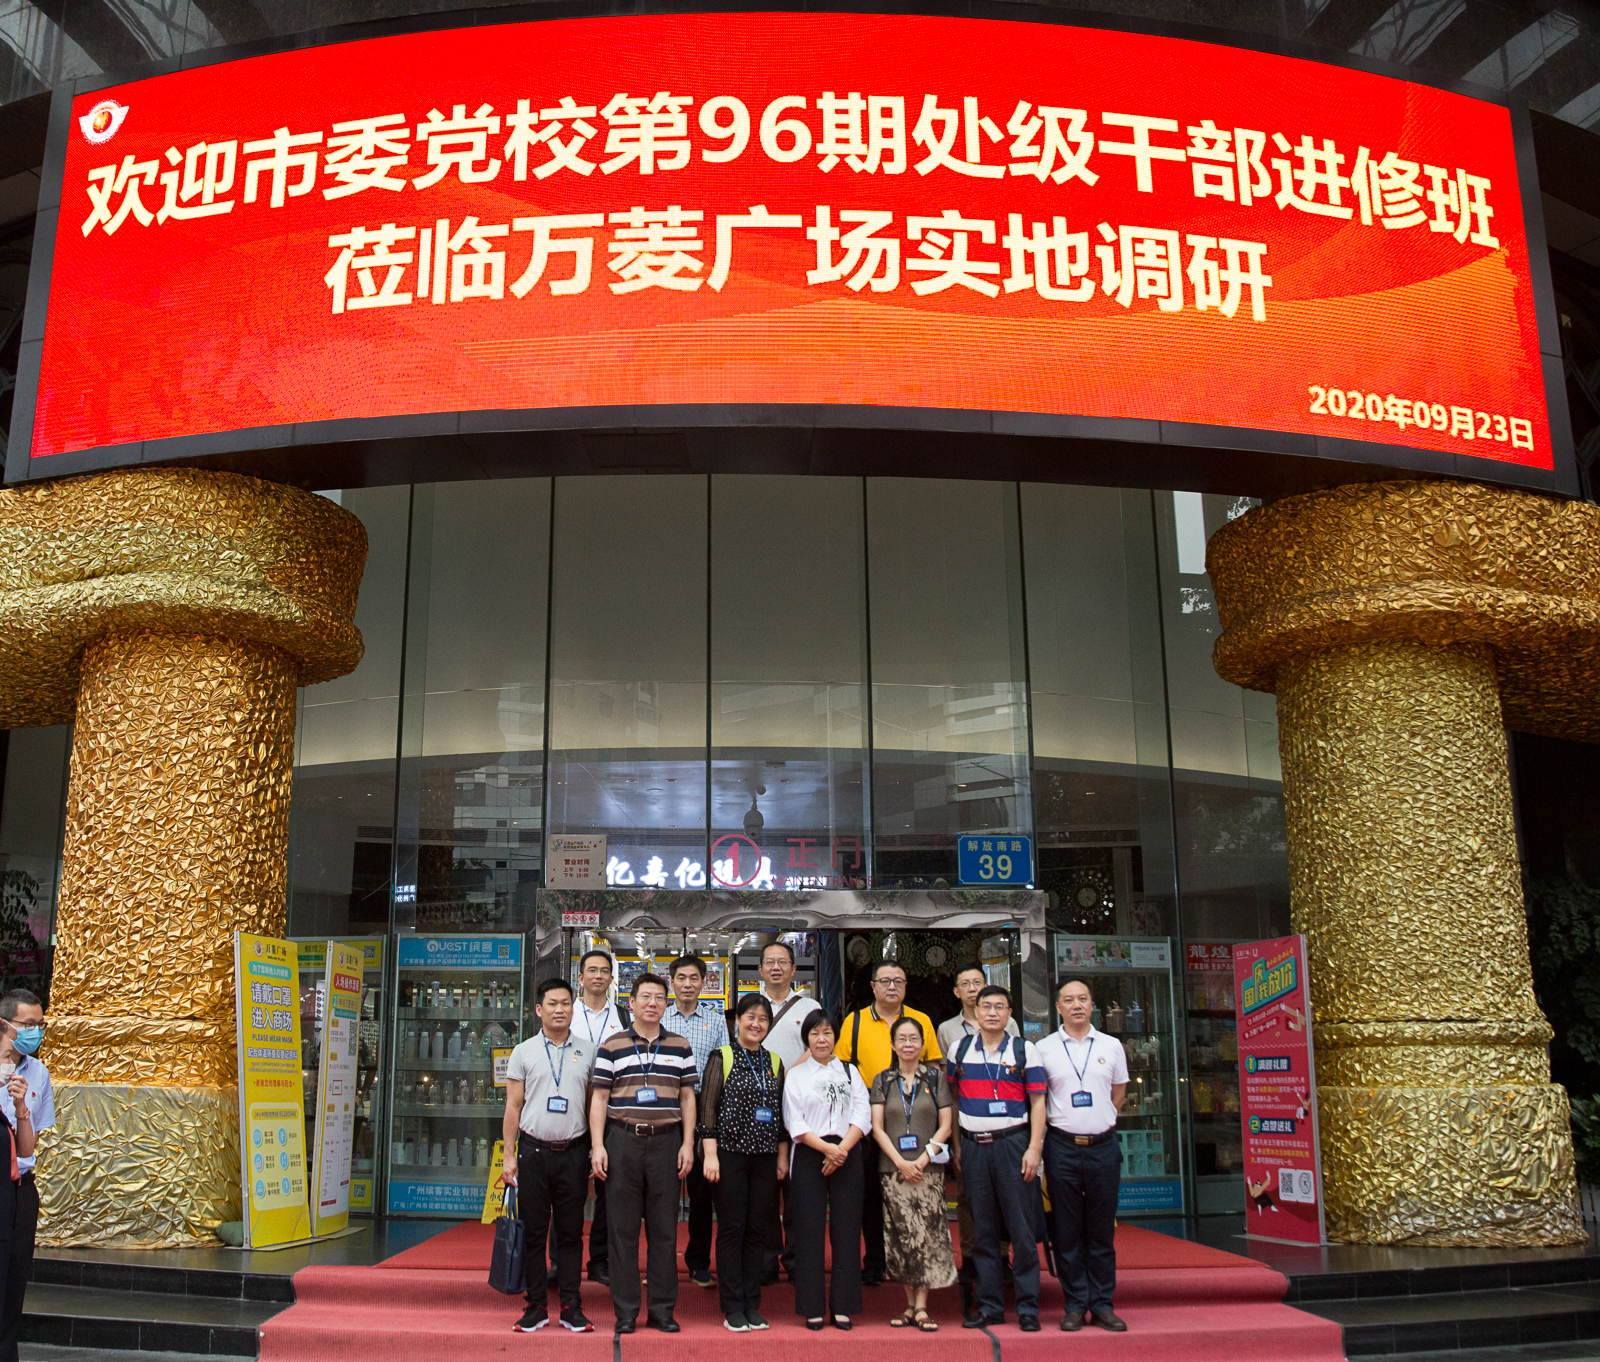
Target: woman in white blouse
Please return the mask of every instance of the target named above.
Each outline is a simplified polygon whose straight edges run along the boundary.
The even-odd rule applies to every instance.
[[[808,1330],[821,1330],[830,1316],[836,1328],[851,1329],[850,1317],[862,1309],[861,1225],[863,1157],[858,1146],[871,1132],[871,1112],[867,1090],[857,1070],[833,1057],[837,1028],[833,1019],[819,1008],[806,1017],[800,1031],[806,1055],[786,1074],[783,1104],[785,1126],[792,1142],[790,1175],[794,1207],[796,1313],[805,1317]],[[824,1284],[825,1232],[831,1238],[832,1283]]]

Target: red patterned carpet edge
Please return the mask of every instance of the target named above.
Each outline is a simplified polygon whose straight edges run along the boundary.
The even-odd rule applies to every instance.
[[[601,1362],[613,1346],[614,1310],[606,1288],[585,1281],[582,1302],[597,1331],[585,1336],[562,1331],[556,1320],[532,1338],[510,1331],[523,1308],[522,1299],[499,1295],[487,1286],[488,1230],[469,1224],[453,1228],[377,1267],[311,1267],[295,1275],[297,1303],[261,1327],[261,1356],[264,1362],[431,1362],[444,1354],[456,1362],[500,1362],[506,1353],[534,1347],[573,1362]],[[1338,1326],[1281,1304],[1284,1277],[1252,1260],[1129,1226],[1120,1226],[1118,1306],[1130,1329],[1120,1336],[1089,1327],[1067,1341],[1056,1328],[1064,1306],[1058,1282],[1046,1275],[1042,1288],[1044,1331],[1021,1334],[1013,1316],[992,1331],[1003,1358],[1022,1362],[1070,1347],[1076,1362],[1166,1362],[1336,1362],[1343,1357]],[[680,1278],[677,1313],[684,1332],[667,1337],[645,1327],[621,1342],[622,1352],[665,1362],[736,1362],[751,1346],[787,1353],[845,1344],[835,1331],[808,1333],[793,1311],[793,1289],[786,1284],[764,1290],[762,1307],[773,1328],[749,1339],[723,1330],[716,1291],[697,1288]],[[847,1346],[896,1355],[886,1361],[944,1362],[995,1362],[989,1336],[960,1328],[959,1296],[954,1288],[932,1293],[930,1309],[942,1328],[930,1336],[887,1326],[904,1302],[899,1288],[889,1285],[866,1291],[866,1308],[856,1320]]]

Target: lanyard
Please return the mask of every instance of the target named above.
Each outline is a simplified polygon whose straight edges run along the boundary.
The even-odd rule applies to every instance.
[[[594,1027],[594,1015],[585,1003],[580,1002],[584,1015],[586,1028],[592,1043],[598,1046],[600,1039],[596,1037]],[[601,1019],[601,1030],[604,1031],[611,1004],[607,1003],[599,1012]]]
[[[647,1067],[643,1060],[639,1060],[641,1074],[648,1077],[653,1075],[657,1055],[664,1039],[665,1030],[663,1027],[663,1033],[658,1035],[653,1047],[646,1052],[651,1059]],[[630,1026],[629,1031],[634,1057],[639,1059],[638,1034]]]
[[[558,1069],[551,1057],[551,1048],[547,1038],[541,1037],[546,1055],[548,1064],[558,1095],[560,1091],[561,1083],[567,1058],[567,1044],[565,1041],[558,1049],[562,1056],[561,1064]]]
[[[759,1071],[754,1061],[750,1056],[750,1052],[741,1044],[738,1048],[743,1056],[760,1094],[762,1106],[770,1106],[768,1095],[767,1070],[764,1064]]]
[[[912,1114],[920,1083],[920,1078],[914,1078],[909,1099],[905,1092],[902,1074],[896,1073],[896,1079],[904,1114],[906,1129],[910,1131],[912,1124]]]
[[[1009,1037],[1003,1035],[994,1062],[991,1066],[986,1046],[980,1036],[980,1051],[985,1065],[991,1068],[990,1074],[993,1098],[999,1101],[998,1080],[1000,1075]]]
[[[1079,1083],[1079,1090],[1084,1092],[1084,1082],[1092,1052],[1094,1037],[1089,1037],[1089,1044],[1084,1064],[1081,1069],[1073,1059],[1070,1049],[1071,1039],[1062,1027],[1063,1047],[1064,1051]]]

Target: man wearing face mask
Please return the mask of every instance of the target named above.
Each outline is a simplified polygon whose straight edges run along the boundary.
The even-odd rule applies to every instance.
[[[0,1075],[13,1066],[10,1078],[0,1085],[0,1111],[16,1131],[19,1121],[30,1122],[35,1135],[53,1127],[56,1120],[49,1069],[35,1056],[44,1036],[44,1009],[40,999],[29,990],[15,989],[0,995]],[[17,1189],[4,1297],[0,1302],[0,1362],[16,1362],[25,1293],[31,1273],[39,1206],[34,1180],[35,1157],[18,1155],[18,1167],[21,1177]]]

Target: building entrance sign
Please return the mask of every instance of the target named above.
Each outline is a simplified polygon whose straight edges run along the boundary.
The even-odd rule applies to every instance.
[[[1297,936],[1240,944],[1233,947],[1237,1015],[1244,1177],[1248,1200],[1246,1232],[1249,1236],[1315,1245],[1325,1238],[1310,993],[1304,936]]]
[[[1525,482],[1562,469],[1567,437],[1548,291],[1529,259],[1542,253],[1525,130],[1504,105],[1374,72],[1188,39],[1053,24],[906,15],[753,13],[580,18],[394,35],[197,67],[132,83],[59,93],[52,167],[60,208],[41,217],[49,277],[31,299],[18,398],[28,476],[117,462],[395,435],[440,436],[585,425],[714,423],[748,403],[809,413],[808,423],[926,424],[928,409],[999,414],[973,431],[1162,440],[1351,458]]]

